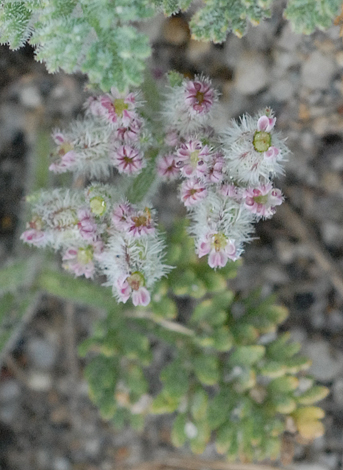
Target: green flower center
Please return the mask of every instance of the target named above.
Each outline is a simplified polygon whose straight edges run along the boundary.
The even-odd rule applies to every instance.
[[[128,104],[124,102],[124,99],[115,99],[113,102],[116,114],[120,117],[122,117],[124,110],[127,110],[129,106]]]
[[[43,220],[38,216],[34,216],[30,222],[29,223],[29,227],[38,231],[41,231],[43,227]]]
[[[79,248],[78,250],[77,257],[77,261],[81,264],[85,265],[89,263],[93,260],[93,250],[91,246],[87,246],[86,248]]]
[[[190,161],[193,167],[194,165],[194,168],[197,164],[199,159],[198,156],[199,158],[199,152],[200,154],[199,150],[194,150],[196,151],[191,152],[190,157]]]
[[[253,197],[254,201],[259,204],[266,204],[268,200],[268,195],[261,195]]]
[[[256,131],[254,135],[253,142],[254,147],[257,152],[265,152],[268,150],[271,145],[271,134],[263,131]]]
[[[212,242],[211,244],[217,253],[218,252],[225,248],[225,247],[227,244],[227,240],[224,234],[220,233],[219,233],[212,235]]]
[[[100,196],[96,196],[90,199],[90,208],[92,213],[98,216],[102,216],[105,213],[106,209],[106,203],[104,199]]]
[[[58,148],[58,154],[61,158],[62,157],[74,148],[72,144],[68,142],[63,142]]]
[[[203,103],[204,99],[204,93],[199,91],[198,90],[195,96],[196,101],[197,100],[200,105]]]
[[[142,286],[145,284],[144,277],[140,272],[137,271],[127,278],[127,281],[131,288],[131,289],[136,291]]]

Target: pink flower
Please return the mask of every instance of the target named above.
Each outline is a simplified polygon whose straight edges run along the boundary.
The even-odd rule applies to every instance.
[[[210,232],[199,241],[198,250],[198,254],[199,258],[209,254],[208,263],[211,268],[224,267],[227,263],[228,259],[235,260],[238,258],[237,251],[235,244],[232,240],[228,239],[225,235],[221,233],[216,233]]]
[[[174,147],[178,145],[180,143],[179,138],[179,134],[176,130],[172,129],[171,129],[167,131],[165,137],[165,144],[170,147]]]
[[[130,275],[124,275],[119,277],[116,282],[116,289],[120,300],[125,304],[131,295],[132,299],[133,305],[138,306],[138,305],[147,306],[150,302],[150,294],[148,290],[144,287],[145,283],[144,275],[137,271]]]
[[[197,176],[198,177],[204,177],[208,170],[207,162],[210,157],[210,151],[207,145],[203,146],[199,141],[190,140],[189,142],[182,144],[180,148],[177,151],[177,163],[181,168],[181,172],[184,176],[188,178]]]
[[[238,187],[232,184],[223,184],[218,192],[224,196],[231,198],[232,198],[237,201],[241,201],[241,197],[238,190]]]
[[[53,139],[58,146],[57,148],[56,155],[60,159],[54,162],[49,166],[49,170],[55,173],[63,173],[67,171],[72,169],[76,162],[77,154],[74,150],[74,146],[72,142],[68,141],[62,133],[56,130],[52,135]]]
[[[106,117],[111,123],[128,127],[133,119],[136,118],[135,106],[135,97],[133,93],[129,93],[125,95],[120,94],[113,86],[111,89],[111,93],[101,96],[99,99],[101,106],[104,108]]]
[[[96,223],[89,209],[78,209],[78,220],[79,218],[78,226],[80,233],[81,237],[86,240],[95,241],[97,237],[97,232],[98,228]]]
[[[181,199],[186,207],[188,207],[197,204],[207,196],[207,190],[205,185],[198,179],[190,178],[192,179],[185,180],[181,185]]]
[[[128,231],[130,235],[137,238],[146,235],[150,235],[155,233],[154,223],[151,216],[151,212],[149,208],[145,207],[144,211],[139,211],[133,215],[130,216]]]
[[[24,231],[20,238],[24,242],[38,247],[42,247],[46,246],[49,242],[51,238],[43,229],[43,223],[42,219],[38,216],[34,216],[31,220],[27,225],[28,230]]]
[[[269,160],[276,160],[280,152],[279,149],[273,146],[272,146],[265,152],[264,153],[264,157]]]
[[[209,112],[212,107],[214,102],[215,94],[209,82],[202,80],[196,80],[192,81],[187,81],[185,88],[185,100],[186,104],[192,113],[199,114],[205,114]]]
[[[128,203],[122,203],[117,205],[114,209],[112,216],[112,220],[116,229],[126,231],[129,229],[131,222],[130,218],[133,213],[132,206]]]
[[[213,156],[211,164],[209,165],[209,169],[207,177],[208,181],[212,183],[220,183],[223,179],[223,175],[224,159],[221,153],[217,153]]]
[[[48,239],[47,235],[44,231],[31,228],[23,232],[20,238],[25,243],[33,245],[39,247],[43,247],[48,243]]]
[[[271,183],[265,183],[267,184],[261,185],[257,188],[248,188],[243,191],[244,205],[248,210],[260,217],[270,218],[274,215],[275,211],[275,206],[281,205],[283,201],[283,197],[281,191],[273,188]]]
[[[63,155],[60,161],[57,161],[53,163],[49,166],[49,170],[57,174],[64,173],[68,171],[72,170],[76,162],[76,158],[77,156],[76,152],[72,151],[70,151]]]
[[[128,282],[127,281],[128,275],[124,276],[122,276],[118,278],[116,282],[116,286],[117,292],[121,302],[126,303],[129,298],[130,298],[131,292],[131,288]]]
[[[181,170],[177,167],[175,158],[173,155],[169,154],[164,156],[160,156],[157,163],[157,172],[160,177],[164,180],[168,180],[168,181],[176,179],[179,175]]]
[[[115,130],[114,135],[115,140],[120,141],[127,143],[131,141],[135,142],[139,141],[140,135],[140,131],[142,126],[142,122],[138,119],[132,119],[128,126],[126,127],[119,127],[119,128]]]
[[[101,96],[92,96],[87,99],[85,104],[85,108],[89,110],[92,115],[100,117],[106,117],[107,111],[102,105],[100,100]]]
[[[93,252],[94,254],[93,246],[89,245],[86,247],[79,248],[73,247],[67,249],[62,258],[63,262],[62,266],[67,270],[71,271],[77,276],[85,275],[86,278],[92,278],[95,272],[95,266],[93,260]]]
[[[142,155],[139,150],[135,148],[128,145],[123,145],[118,148],[111,156],[113,162],[116,167],[120,173],[125,173],[130,175],[139,173],[144,166],[145,166],[145,162]]]
[[[265,132],[269,133],[273,128],[275,124],[276,120],[276,118],[274,117],[269,117],[265,115],[259,118],[257,124],[257,130],[260,132]]]

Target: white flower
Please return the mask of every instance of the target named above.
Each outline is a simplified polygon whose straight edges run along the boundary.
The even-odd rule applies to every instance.
[[[254,118],[248,115],[243,116],[238,124],[234,119],[228,128],[221,134],[220,139],[223,146],[224,159],[225,161],[224,170],[228,177],[232,177],[239,182],[253,186],[259,184],[262,180],[267,181],[270,177],[274,177],[283,173],[283,164],[289,152],[284,142],[274,130],[275,119],[269,110],[267,112],[261,113]]]

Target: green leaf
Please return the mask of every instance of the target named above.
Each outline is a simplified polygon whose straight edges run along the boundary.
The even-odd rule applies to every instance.
[[[31,316],[34,312],[40,300],[40,294],[34,291],[32,292],[24,292],[23,297],[17,294],[8,293],[0,298],[0,362],[9,350],[15,343],[25,323],[24,319]]]
[[[25,287],[29,287],[33,283],[39,269],[39,265],[43,262],[41,258],[34,256],[36,257],[30,257],[28,260],[16,262],[3,267],[0,270],[0,296],[7,292],[11,292],[13,293]]]
[[[52,295],[77,302],[77,303],[89,305],[107,310],[110,308],[117,307],[119,312],[121,308],[116,302],[112,295],[110,289],[98,285],[88,280],[78,278],[74,278],[68,274],[50,270],[45,270],[39,277],[37,280],[37,286]]]
[[[213,336],[213,347],[219,351],[223,352],[228,351],[232,348],[233,344],[233,337],[230,331],[227,326],[222,326],[214,331]]]
[[[214,299],[206,299],[196,306],[192,314],[191,321],[193,324],[204,321],[214,326],[221,325],[225,322],[228,316],[227,312],[223,309],[218,309],[218,306]]]
[[[187,415],[182,413],[178,414],[173,423],[171,434],[171,438],[172,444],[176,447],[180,447],[184,445],[187,439],[186,433],[185,432],[185,428],[187,420]]]
[[[234,386],[234,390],[238,393],[242,394],[244,392],[250,389],[255,386],[256,382],[256,374],[254,370],[249,369],[245,369],[238,377]]]
[[[128,387],[131,392],[136,394],[135,398],[139,399],[139,395],[140,396],[147,392],[148,388],[148,385],[143,372],[142,368],[137,364],[128,364],[124,374],[126,383]]]
[[[163,391],[161,393],[157,395],[153,401],[153,402],[150,409],[151,413],[156,414],[162,414],[171,413],[175,411],[178,407],[179,405],[179,399],[173,398],[172,398]]]
[[[184,361],[177,359],[171,363],[164,368],[160,374],[160,378],[164,385],[163,393],[173,399],[178,399],[184,396],[187,392],[189,385],[189,372],[185,368]]]
[[[197,434],[190,442],[190,446],[193,453],[198,454],[203,453],[208,442],[209,442],[210,438],[210,429],[206,420],[200,422],[196,422],[195,425],[197,429]]]
[[[282,334],[274,341],[267,345],[267,356],[276,361],[280,361],[282,363],[284,360],[293,356],[299,352],[301,348],[301,344],[297,342],[290,342],[290,333],[286,333]]]
[[[281,393],[286,393],[294,391],[298,386],[299,385],[299,381],[296,377],[292,376],[283,376],[285,377],[280,377],[273,380],[269,383],[268,388],[270,392],[274,394]]]
[[[283,364],[275,361],[271,361],[267,362],[259,368],[259,373],[267,377],[274,378],[281,377],[285,375],[287,371],[287,367]]]
[[[216,433],[216,437],[215,441],[216,449],[219,454],[224,454],[228,452],[230,448],[231,444],[235,439],[237,432],[236,425],[228,420],[228,421],[219,428]]]
[[[240,346],[235,349],[231,355],[229,359],[229,363],[232,367],[237,366],[249,367],[256,363],[264,357],[265,351],[265,347],[261,345],[254,345],[250,346]]]
[[[280,397],[273,400],[273,403],[277,412],[288,415],[292,413],[296,408],[296,402],[293,398],[286,396],[282,396],[284,397]]]
[[[216,429],[227,421],[230,417],[230,413],[235,404],[235,399],[236,397],[235,392],[232,393],[231,389],[222,389],[210,402],[208,406],[208,414],[207,412],[209,426],[212,430]]]
[[[285,361],[284,364],[287,369],[287,372],[291,374],[295,374],[301,371],[309,369],[312,364],[311,360],[305,357],[297,356],[298,357],[293,357]]]
[[[198,388],[194,393],[192,397],[191,406],[190,410],[192,415],[196,421],[202,420],[206,416],[208,404],[208,396],[206,392],[202,389]]]
[[[255,343],[257,339],[259,336],[257,329],[253,326],[249,324],[238,324],[240,325],[235,325],[231,327],[231,332],[237,345],[244,345],[252,343]]]
[[[158,152],[159,151],[153,150],[150,155],[146,156],[148,159],[148,164],[141,172],[138,176],[136,176],[129,186],[126,192],[126,196],[129,201],[136,204],[142,201],[151,191],[155,186],[154,184],[156,180],[156,164],[155,162]]]
[[[330,392],[330,391],[327,387],[321,386],[314,386],[300,396],[296,398],[298,403],[302,405],[311,405],[325,398]]]
[[[195,375],[196,375],[199,381],[205,385],[213,385],[219,382],[219,369],[218,358],[214,356],[203,355],[195,358],[193,362]]]
[[[178,312],[176,302],[168,297],[164,296],[159,302],[155,301],[155,297],[153,297],[153,301],[151,304],[151,308],[156,316],[158,316],[162,318],[172,319],[176,318]]]
[[[227,282],[225,277],[219,272],[215,271],[210,271],[212,272],[207,272],[203,273],[202,278],[206,287],[207,291],[210,293],[220,293],[226,290],[227,288]]]

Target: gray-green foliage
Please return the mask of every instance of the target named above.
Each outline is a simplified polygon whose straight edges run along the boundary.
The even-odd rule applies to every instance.
[[[36,47],[37,59],[46,63],[48,70],[52,72],[62,69],[69,73],[81,71],[87,74],[91,83],[107,92],[113,85],[122,90],[130,85],[137,86],[142,82],[145,59],[150,55],[151,51],[147,36],[138,31],[133,22],[141,21],[152,17],[162,10],[168,16],[181,11],[187,11],[193,0],[28,0],[24,1],[12,0],[1,0],[0,5],[0,39],[2,43],[8,43],[12,49],[20,48],[27,40]],[[224,41],[229,31],[233,31],[238,36],[245,34],[248,23],[257,24],[262,20],[271,16],[272,0],[206,0],[203,7],[199,8],[191,18],[190,25],[194,37],[199,40]],[[284,15],[289,19],[297,32],[311,33],[316,27],[324,29],[330,26],[340,7],[341,0],[290,0]]]
[[[141,430],[148,414],[173,414],[174,420],[171,436],[174,445],[181,446],[188,443],[193,452],[202,453],[211,438],[215,441],[217,451],[230,459],[259,460],[278,457],[287,416],[297,420],[319,424],[318,419],[323,414],[319,408],[308,406],[325,397],[328,391],[325,387],[313,386],[313,380],[306,378],[309,384],[305,392],[300,389],[298,375],[309,367],[310,362],[297,354],[301,346],[291,341],[288,334],[276,335],[277,326],[287,317],[287,310],[274,304],[274,298],[262,299],[257,292],[244,299],[237,298],[227,285],[227,279],[235,275],[237,265],[233,263],[214,273],[205,263],[197,261],[181,223],[169,241],[169,261],[176,263],[177,267],[168,281],[161,282],[153,295],[153,302],[148,308],[131,311],[125,307],[115,307],[109,310],[108,316],[97,325],[94,335],[80,346],[80,355],[88,354],[90,360],[85,371],[90,387],[90,396],[99,408],[103,417],[120,427],[127,423]],[[156,374],[155,366],[149,367],[154,357],[150,341],[165,341],[171,358],[159,373],[160,390],[152,390],[146,378]],[[189,309],[179,307],[186,300]]]
[[[324,30],[331,26],[333,18],[338,15],[340,7],[342,6],[342,0],[290,0],[285,11],[285,17],[291,21],[294,30],[298,33],[310,34],[317,28]]]

